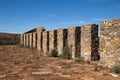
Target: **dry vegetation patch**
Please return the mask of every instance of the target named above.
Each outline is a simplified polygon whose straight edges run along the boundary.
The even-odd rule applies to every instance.
[[[57,58],[45,56],[42,55],[44,54],[36,50],[32,50],[27,48],[20,48],[19,46],[15,45],[6,45],[8,46],[3,45],[1,46],[0,47],[0,80],[119,80],[120,78],[120,77],[117,73],[117,77],[112,74],[108,74],[110,73],[110,70],[108,69],[104,69],[103,67],[94,65],[92,64],[82,63],[82,64],[73,60],[69,60],[61,58],[55,57]]]

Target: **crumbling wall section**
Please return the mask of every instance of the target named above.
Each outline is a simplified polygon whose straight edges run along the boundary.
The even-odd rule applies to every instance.
[[[37,49],[37,33],[35,31],[33,34],[33,48],[36,49]]]
[[[56,48],[57,50],[57,30],[52,30],[50,31],[49,32],[49,53],[52,49]]]
[[[43,35],[43,31],[45,31],[44,27],[39,27],[36,29],[37,35],[37,49],[41,51],[42,51],[43,46],[42,44],[43,40],[42,42],[43,38],[42,40],[43,36],[42,33]]]
[[[43,51],[44,53],[48,53],[49,51],[49,31],[44,31],[43,34],[43,43],[42,41],[43,45],[42,43],[43,47]]]
[[[106,66],[111,67],[116,64],[120,63],[120,17],[119,19],[115,19],[106,21],[102,21],[100,25],[101,29],[100,27],[100,50],[99,48],[100,56],[101,56],[100,61]]]
[[[98,36],[98,25],[96,24],[88,24],[81,27],[81,56],[83,56],[84,57],[86,61],[94,60],[98,60],[98,50],[99,46],[98,39],[99,41]]]
[[[66,29],[58,29],[57,33],[58,31],[57,41],[57,45],[58,55],[62,54],[63,49],[68,42],[67,41],[68,30]]]
[[[79,56],[80,54],[80,38],[81,34],[80,36],[81,32],[81,27],[79,26],[72,26],[74,27],[69,27],[68,30],[68,44],[71,48],[72,52],[72,58],[75,58]]]

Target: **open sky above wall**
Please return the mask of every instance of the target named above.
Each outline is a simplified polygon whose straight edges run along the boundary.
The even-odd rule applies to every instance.
[[[26,32],[26,31],[39,26],[43,26],[48,30],[63,28],[67,28],[69,26],[81,26],[85,24],[94,23],[98,24],[103,20],[107,20],[115,18],[120,18],[120,0],[0,0],[0,32],[6,32],[17,33],[21,33]]]

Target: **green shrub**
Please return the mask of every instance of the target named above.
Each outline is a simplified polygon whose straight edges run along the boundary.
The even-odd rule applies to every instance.
[[[71,49],[67,44],[63,49],[63,54],[59,55],[62,57],[67,59],[71,59],[72,53],[71,54]]]
[[[51,50],[50,55],[52,57],[57,57],[58,56],[58,52],[56,48],[55,48]]]
[[[84,57],[80,56],[77,58],[76,57],[76,62],[84,62]]]
[[[115,64],[117,65],[113,66],[113,68],[112,68],[115,73],[120,74],[120,64]]]

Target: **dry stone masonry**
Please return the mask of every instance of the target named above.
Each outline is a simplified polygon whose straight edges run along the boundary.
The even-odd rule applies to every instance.
[[[67,29],[58,29],[57,33],[58,31],[57,35],[58,33],[57,40],[57,45],[58,55],[61,55],[64,47],[65,47],[67,43],[67,39],[68,31]]]
[[[29,48],[34,48],[38,50],[43,51],[43,53],[49,53],[52,49],[56,48],[58,52],[59,55],[62,54],[63,49],[67,44],[71,48],[72,54],[72,58],[76,58],[80,56],[85,57],[83,58],[87,61],[95,61],[99,60],[103,65],[108,67],[112,67],[116,64],[120,64],[120,19],[112,19],[114,20],[103,21],[101,22],[100,27],[100,38],[98,35],[98,25],[96,24],[89,24],[82,26],[72,26],[67,29],[62,29],[46,31],[44,27],[40,27],[32,29],[33,30],[28,31],[21,35],[21,44],[26,45],[31,47]]]
[[[102,21],[100,25],[101,29],[100,30],[101,35],[100,36],[100,52],[99,50],[101,58],[101,62],[106,66],[111,67],[115,64],[119,64],[118,63],[120,64],[120,19],[115,19],[107,21]]]

